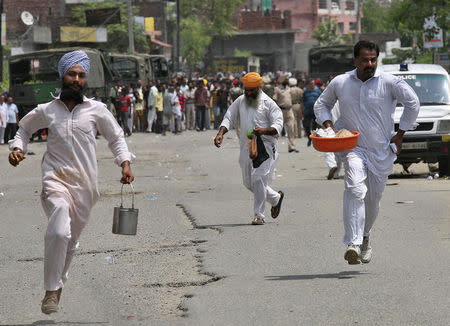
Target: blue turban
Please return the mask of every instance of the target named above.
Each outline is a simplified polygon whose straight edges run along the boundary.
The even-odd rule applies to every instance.
[[[86,77],[88,77],[90,68],[90,59],[84,51],[78,50],[67,53],[63,56],[61,58],[58,64],[58,70],[60,78],[63,78],[67,71],[71,68],[76,65],[80,65],[86,73]]]

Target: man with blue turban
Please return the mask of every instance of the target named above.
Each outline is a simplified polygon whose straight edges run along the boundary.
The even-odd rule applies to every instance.
[[[62,289],[68,277],[68,270],[82,230],[88,222],[90,211],[98,199],[97,176],[96,141],[97,131],[104,136],[115,158],[115,163],[122,168],[121,183],[129,183],[135,180],[129,164],[136,158],[128,149],[122,129],[104,103],[89,99],[83,95],[90,69],[90,59],[84,51],[75,51],[65,54],[59,61],[58,68],[62,85],[60,95],[51,102],[39,105],[25,116],[19,123],[19,129],[14,139],[9,142],[10,151],[9,162],[16,167],[25,157],[29,140],[32,134],[40,129],[48,128],[47,148],[42,161],[43,185],[41,196],[41,202],[48,219],[48,225],[45,237],[44,270],[44,284],[46,292],[41,307],[42,312],[46,314],[57,312]]]

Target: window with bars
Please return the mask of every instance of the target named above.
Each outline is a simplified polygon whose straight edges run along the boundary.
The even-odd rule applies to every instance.
[[[319,0],[318,5],[319,3],[319,9],[328,9],[328,0]]]
[[[346,1],[346,10],[353,11],[355,10],[355,2],[353,1]]]

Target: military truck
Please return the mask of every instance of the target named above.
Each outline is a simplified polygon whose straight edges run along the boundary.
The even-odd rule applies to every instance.
[[[19,109],[19,114],[20,118],[37,106],[39,104],[51,101],[60,93],[61,80],[58,71],[58,63],[60,59],[65,53],[76,50],[84,50],[89,57],[91,61],[86,93],[89,97],[96,89],[101,97],[107,98],[114,79],[114,75],[104,57],[103,53],[96,49],[82,48],[60,48],[56,49],[44,50],[11,56],[9,61],[10,75],[10,89],[11,95]]]
[[[151,71],[151,67],[143,57],[139,55],[114,53],[109,53],[107,56],[110,65],[112,69],[118,76],[120,81],[127,86],[136,86],[138,80],[141,80],[144,85],[148,83],[150,79]]]
[[[166,58],[162,55],[136,54],[146,60],[146,63],[149,68],[149,79],[155,81],[159,80],[162,82],[169,82],[170,74]]]

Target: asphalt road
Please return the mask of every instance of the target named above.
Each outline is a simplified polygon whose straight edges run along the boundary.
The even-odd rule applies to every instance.
[[[238,159],[238,146],[234,131],[226,135],[223,148],[217,150],[212,144],[214,130],[201,133],[191,132],[163,137],[152,134],[136,134],[126,140],[138,159],[132,167],[135,173],[136,205],[139,209],[138,236],[119,236],[111,233],[113,207],[120,203],[120,169],[114,165],[105,141],[100,136],[98,152],[100,200],[92,211],[90,222],[82,234],[79,249],[71,267],[69,280],[62,294],[60,313],[47,316],[40,313],[40,302],[43,296],[43,239],[47,221],[40,206],[40,164],[46,143],[33,143],[29,149],[34,152],[17,169],[7,165],[7,146],[0,146],[0,246],[0,326],[10,325],[450,325],[449,265],[450,251],[450,185],[448,179],[427,180],[428,171],[424,165],[414,165],[410,169],[415,175],[406,177],[397,173],[390,178],[382,200],[380,213],[371,237],[374,256],[371,264],[351,266],[344,261],[342,214],[343,179],[326,180],[327,169],[322,154],[307,146],[304,138],[295,140],[300,153],[287,153],[286,139],[280,139],[280,156],[274,188],[283,190],[286,195],[279,219],[273,220],[268,215],[265,226],[249,226],[252,215],[252,195],[242,185]],[[125,204],[131,202],[127,194]]]

